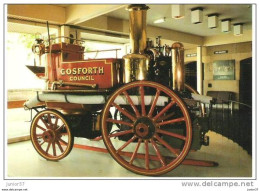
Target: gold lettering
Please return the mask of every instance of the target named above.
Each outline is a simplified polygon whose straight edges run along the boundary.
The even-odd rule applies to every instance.
[[[76,68],[74,68],[73,67],[72,72],[73,75],[77,74],[77,72]]]
[[[64,69],[60,69],[60,73],[62,76],[65,75],[80,75],[84,74],[85,75],[90,74],[88,75],[99,74],[100,75],[104,74],[104,67],[89,67],[79,68],[75,67],[77,68],[70,68]],[[77,79],[77,80],[81,80],[79,79],[81,78]],[[74,77],[73,80],[75,80]],[[93,78],[90,79],[93,80]]]
[[[97,67],[93,67],[94,74],[97,74]]]
[[[68,79],[71,81],[82,81],[86,80],[87,81],[94,81],[94,77],[92,76],[72,76]]]
[[[80,74],[82,69],[83,68],[78,68],[78,74]]]
[[[88,71],[87,68],[82,68],[82,72],[83,74],[87,74]]]
[[[92,68],[90,66],[88,69],[88,73],[91,74],[92,74]]]
[[[60,71],[61,75],[65,75],[65,69],[61,69]]]
[[[72,71],[70,70],[72,69],[66,69],[66,74],[70,75]]]
[[[102,67],[97,68],[99,69],[99,74],[104,74],[104,68]]]

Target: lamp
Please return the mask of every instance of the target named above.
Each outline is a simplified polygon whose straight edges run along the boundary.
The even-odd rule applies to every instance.
[[[191,9],[191,23],[196,24],[202,23],[203,19],[203,8],[199,7],[197,8]]]
[[[162,23],[166,21],[166,17],[164,17],[159,19],[158,19],[153,22],[157,24],[159,23]]]
[[[231,28],[231,19],[225,19],[221,21],[221,25],[222,29],[221,27],[222,32],[227,32],[225,33],[230,32]]]
[[[213,29],[213,28],[217,28],[218,26],[218,15],[216,14],[210,14],[212,15],[208,15],[208,28]]]
[[[238,24],[234,24],[234,35],[239,36],[243,34],[243,24],[241,23],[236,23]]]
[[[171,10],[172,18],[176,19],[180,19],[184,17],[184,5],[171,5]]]

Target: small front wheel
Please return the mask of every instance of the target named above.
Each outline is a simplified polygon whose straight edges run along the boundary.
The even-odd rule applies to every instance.
[[[69,126],[64,117],[60,112],[52,110],[45,110],[38,113],[34,118],[31,125],[30,134],[32,143],[37,152],[44,158],[48,160],[57,161],[67,156],[70,152],[73,146],[74,141],[74,137],[73,137]]]

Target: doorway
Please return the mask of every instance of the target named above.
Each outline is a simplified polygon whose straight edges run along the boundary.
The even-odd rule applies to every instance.
[[[239,91],[239,102],[252,106],[252,58],[246,58],[248,59],[241,60],[240,63],[240,74]]]
[[[191,62],[187,64],[185,64],[185,83],[191,86],[192,88],[197,89],[197,62],[195,61],[193,62]]]

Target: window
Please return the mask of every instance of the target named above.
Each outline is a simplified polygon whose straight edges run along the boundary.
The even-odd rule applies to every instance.
[[[84,59],[90,59],[107,58],[122,58],[125,54],[125,45],[121,44],[109,43],[105,42],[89,41],[84,41],[86,42],[82,45],[86,48],[85,49]]]

